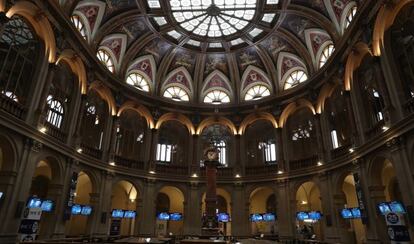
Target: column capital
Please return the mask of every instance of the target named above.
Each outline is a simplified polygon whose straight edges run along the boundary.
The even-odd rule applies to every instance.
[[[394,137],[386,142],[386,146],[392,151],[394,151],[402,149],[405,145],[405,138],[402,136],[397,136],[399,137]]]

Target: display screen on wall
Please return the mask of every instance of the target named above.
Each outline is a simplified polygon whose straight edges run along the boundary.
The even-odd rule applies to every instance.
[[[268,222],[272,222],[276,220],[276,215],[273,213],[267,213],[263,214],[263,221]]]
[[[404,214],[406,212],[405,208],[401,202],[395,201],[391,201],[393,202],[383,202],[378,204],[377,207],[380,213],[380,214],[384,215],[391,212],[396,213]]]
[[[181,213],[171,213],[170,216],[170,221],[182,221],[183,217]]]
[[[309,219],[314,220],[320,220],[322,216],[321,212],[317,211],[313,211],[309,212]]]
[[[131,219],[136,218],[136,213],[135,211],[127,210],[124,212],[124,218],[129,218]]]
[[[263,215],[261,214],[251,214],[250,218],[251,222],[259,222],[263,221]]]
[[[2,192],[0,192],[0,200],[2,200],[4,193]]]
[[[40,208],[42,203],[41,199],[39,198],[33,197],[35,198],[30,198],[27,205],[28,208]]]
[[[225,213],[218,213],[217,216],[219,222],[225,222],[223,223],[228,222],[230,221],[230,217],[229,214]]]
[[[92,207],[88,205],[84,205],[86,206],[82,206],[81,213],[81,215],[87,216],[91,215],[92,211]]]
[[[118,209],[113,209],[112,212],[112,218],[123,218],[124,216],[124,210]]]
[[[76,204],[72,206],[71,213],[73,215],[79,215],[81,213],[82,207],[81,205]]]
[[[309,219],[309,214],[306,212],[298,212],[297,215],[297,220],[302,221],[306,219]]]
[[[342,218],[347,219],[352,219],[353,217],[353,215],[351,209],[343,209],[342,208],[341,213]]]
[[[361,218],[362,216],[360,208],[352,208],[351,211],[354,218]]]
[[[54,205],[53,201],[49,200],[44,200],[41,204],[41,208],[43,212],[51,212],[53,209]]]
[[[165,212],[162,212],[158,214],[157,219],[159,220],[168,221],[170,219],[170,215],[169,214]]]

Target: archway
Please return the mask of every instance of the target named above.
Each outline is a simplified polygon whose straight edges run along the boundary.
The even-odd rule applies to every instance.
[[[94,187],[92,183],[91,178],[86,172],[80,171],[78,174],[76,187],[74,200],[74,204],[81,205],[86,205],[90,206],[92,201],[92,195],[94,191]],[[83,214],[74,215],[72,214],[70,218],[66,223],[65,230],[65,234],[68,236],[77,236],[89,234],[88,232],[90,223],[91,216],[81,215]]]
[[[163,186],[159,191],[157,195],[156,204],[157,221],[156,222],[156,234],[160,236],[173,235],[182,235],[183,233],[184,223],[183,219],[174,219],[171,215],[176,213],[180,214],[184,214],[184,203],[185,199],[182,191],[176,187],[170,186]],[[160,213],[170,213],[170,218],[168,221],[160,219],[159,216]],[[191,218],[191,216],[184,216],[184,218]]]
[[[112,218],[111,226],[115,224],[119,225],[119,235],[123,236],[134,235],[134,228],[135,224],[136,216],[134,217],[131,211],[135,211],[135,215],[137,208],[136,201],[138,197],[138,192],[136,188],[133,184],[128,181],[123,180],[118,182],[113,186],[111,200],[111,210],[123,210],[124,214],[123,218],[118,219],[116,218]]]
[[[296,193],[296,208],[297,212],[307,212],[322,211],[322,203],[321,199],[320,190],[316,183],[311,181],[309,181],[300,185]],[[300,238],[307,239],[311,239],[323,240],[323,230],[322,225],[320,221],[306,220],[297,220],[296,225],[298,229],[298,233],[300,234]]]
[[[217,207],[216,211],[218,214],[223,213],[227,213],[229,217],[229,222],[220,222],[219,225],[220,230],[224,235],[229,236],[231,235],[232,231],[231,226],[232,228],[231,221],[232,212],[231,203],[231,195],[225,190],[221,188],[217,188],[216,190],[217,196]],[[204,215],[206,208],[205,203],[206,193],[204,193],[202,197],[202,215]]]
[[[253,214],[263,214],[261,218],[265,218],[258,221],[253,221],[251,218],[251,232],[254,235],[261,234],[270,235],[274,235],[278,233],[277,225],[276,221],[265,217],[266,213],[267,215],[272,214],[276,215],[276,206],[277,208],[276,196],[273,189],[269,187],[261,187],[254,190],[250,195],[249,201],[250,203],[249,211],[252,219]]]

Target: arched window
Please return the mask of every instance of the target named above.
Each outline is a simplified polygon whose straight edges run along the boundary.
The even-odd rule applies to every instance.
[[[277,159],[276,156],[276,146],[275,142],[271,141],[266,141],[268,142],[260,142],[258,146],[259,149],[263,151],[263,157],[266,164],[275,164]]]
[[[30,90],[37,61],[37,52],[38,42],[35,37],[34,33],[27,23],[23,18],[16,15],[11,18],[5,25],[0,38],[0,89],[5,98],[24,104],[27,94]]]
[[[86,30],[81,18],[77,15],[73,15],[72,17],[71,15],[71,20],[74,25],[84,39],[86,40],[87,38]]]
[[[325,65],[327,61],[334,51],[335,49],[333,44],[328,44],[330,45],[326,46],[324,50],[323,50],[319,59],[319,68],[321,68]]]
[[[296,70],[296,71],[291,72],[286,80],[285,84],[284,85],[284,90],[286,90],[296,86],[301,83],[307,80],[308,79],[307,75],[304,71],[300,70]]]
[[[60,101],[54,99],[53,96],[49,95],[47,98],[47,101],[48,109],[46,117],[46,121],[52,125],[58,128],[61,128],[62,123],[64,114],[64,109]]]
[[[300,125],[296,128],[292,130],[291,135],[292,133],[292,140],[295,141],[301,140],[303,139],[310,138],[311,136],[311,132],[313,129],[313,125],[311,121],[310,120],[306,123],[308,124]]]
[[[126,83],[133,86],[139,90],[146,92],[149,92],[150,89],[148,81],[141,75],[138,73],[131,73],[127,78]]]
[[[230,102],[230,98],[229,97],[225,92],[219,90],[215,90],[210,92],[204,97],[204,103],[214,104],[217,105]]]
[[[166,89],[163,95],[164,97],[169,98],[175,101],[189,101],[189,97],[187,93],[181,88],[176,86],[174,86]]]
[[[379,92],[374,88],[367,88],[368,91],[370,95],[369,99],[371,104],[372,109],[374,113],[373,116],[374,121],[377,122],[384,120],[384,116],[383,111],[385,106],[384,103],[383,99]]]
[[[114,64],[112,59],[108,52],[102,49],[99,49],[97,53],[97,56],[100,61],[106,66],[109,71],[114,72]]]
[[[171,163],[172,159],[174,146],[169,144],[157,144],[157,150],[156,157],[156,161],[162,163]]]
[[[270,95],[270,91],[269,90],[266,86],[261,85],[257,85],[251,88],[247,91],[244,99],[246,100],[244,101],[257,100]]]
[[[355,16],[357,12],[357,7],[355,6],[351,8],[347,14],[345,21],[344,27],[343,31],[345,31],[349,26],[352,22],[352,21]]]
[[[340,143],[340,141],[338,139],[338,135],[336,130],[332,130],[331,132],[331,136],[332,148],[335,149],[336,149],[342,146]]]

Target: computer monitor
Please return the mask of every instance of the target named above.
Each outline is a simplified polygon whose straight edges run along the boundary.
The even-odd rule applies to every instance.
[[[53,201],[49,200],[44,200],[41,204],[41,208],[43,212],[51,212],[53,209],[54,205]]]
[[[111,218],[123,218],[124,216],[124,210],[120,209],[113,209],[112,212],[111,216],[113,217]]]
[[[276,221],[276,215],[273,213],[267,213],[263,214],[263,220],[266,222],[272,222]]]
[[[250,218],[251,222],[259,222],[263,221],[263,215],[261,214],[251,214]]]
[[[75,204],[74,206],[73,204],[71,211],[72,215],[79,215],[81,212],[82,206],[77,204]]]
[[[380,202],[377,206],[379,211],[382,215],[384,215],[388,213],[392,212],[390,207],[388,203],[387,202],[383,202],[381,204]]]
[[[309,214],[306,212],[297,212],[297,220],[302,221],[306,219],[309,219]]]
[[[351,209],[348,209],[346,208],[341,210],[341,214],[342,218],[347,219],[352,219],[353,217],[353,215]]]
[[[321,212],[317,211],[313,211],[309,212],[309,218],[312,220],[320,220],[322,216]]]
[[[87,216],[91,215],[92,211],[92,207],[88,205],[84,205],[83,207],[82,205],[81,215]]]
[[[170,221],[182,221],[183,217],[181,213],[171,213],[170,216]]]
[[[401,202],[397,201],[393,201],[389,203],[390,208],[392,212],[396,213],[400,213],[402,214],[406,213],[406,212],[405,208]]]
[[[169,213],[163,212],[162,212],[158,214],[157,219],[159,220],[166,221],[170,220],[170,216]]]
[[[136,218],[136,211],[126,210],[124,213],[124,218],[127,218],[132,219]]]
[[[32,197],[34,198],[30,198],[27,205],[28,208],[40,208],[42,203],[41,199],[36,197]]]
[[[357,219],[362,217],[361,211],[360,208],[352,208],[351,210],[353,217],[353,218]]]
[[[218,213],[217,216],[219,222],[225,222],[223,223],[228,222],[230,221],[230,217],[229,214],[225,213]]]

